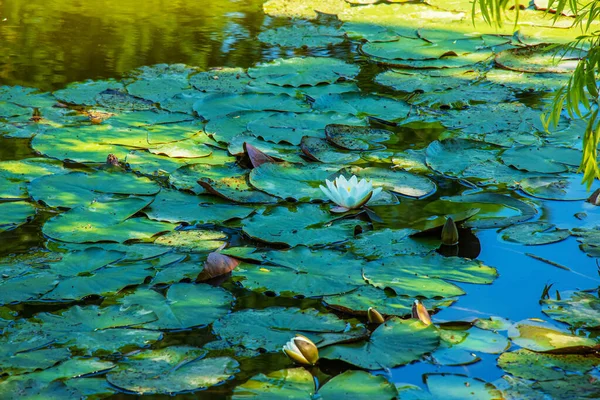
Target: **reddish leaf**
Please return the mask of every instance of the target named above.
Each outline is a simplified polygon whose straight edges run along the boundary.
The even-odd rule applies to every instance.
[[[253,167],[256,168],[265,163],[274,163],[275,161],[274,159],[256,148],[252,145],[246,142],[244,142],[243,146],[244,150],[248,156]]]
[[[214,252],[209,254],[202,271],[198,276],[197,281],[205,281],[229,273],[239,265],[240,261],[232,257],[218,253]]]

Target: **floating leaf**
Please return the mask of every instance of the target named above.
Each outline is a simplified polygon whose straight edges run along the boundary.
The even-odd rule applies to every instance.
[[[297,114],[287,113],[265,114],[260,118],[256,118],[247,124],[246,128],[251,134],[264,140],[279,143],[283,142],[295,145],[300,144],[303,137],[307,136],[321,138],[325,138],[324,130],[327,125],[334,124],[365,125],[365,121],[353,116],[329,112],[322,113],[303,113]]]
[[[371,259],[375,259],[403,254],[425,254],[439,247],[439,240],[435,242],[414,239],[410,236],[418,231],[410,229],[399,229],[397,230],[387,229],[366,232],[356,237],[347,244],[349,251],[355,254]]]
[[[550,352],[560,354],[566,354],[575,353],[579,350],[589,349],[597,345],[596,340],[589,338],[580,336],[576,336],[569,333],[560,331],[550,325],[546,324],[528,321],[522,321],[512,326],[509,330],[509,337],[515,344],[526,349],[538,352]]]
[[[36,208],[29,203],[23,202],[2,202],[0,205],[0,232],[7,230],[13,229],[25,223],[36,214]]]
[[[564,240],[571,235],[570,234],[569,230],[561,229],[557,229],[553,224],[541,222],[533,222],[531,223],[525,223],[511,226],[500,231],[502,239],[527,245],[540,245],[558,242]]]
[[[549,177],[531,178],[525,179],[520,182],[520,186],[524,192],[534,197],[543,199],[569,201],[584,200],[588,198],[589,194],[600,187],[600,183],[596,180],[589,189],[582,181],[582,176],[575,174],[568,174],[563,176]]]
[[[505,69],[514,70],[532,73],[572,73],[580,59],[585,56],[584,50],[571,50],[560,56],[562,57],[556,57],[555,50],[553,50],[552,45],[544,44],[539,45],[507,50],[501,52],[497,55],[495,60],[498,65]]]
[[[222,383],[234,375],[238,370],[239,363],[230,357],[203,358],[207,351],[198,348],[187,346],[172,346],[167,348],[155,350],[148,350],[128,357],[119,363],[116,369],[107,375],[107,380],[113,385],[124,390],[141,395],[150,394],[163,394],[174,395],[178,393],[202,389]]]
[[[392,318],[381,325],[373,332],[369,340],[363,342],[330,346],[320,351],[321,358],[341,360],[359,367],[374,370],[389,368],[410,363],[419,359],[425,354],[433,351],[439,344],[439,335],[435,327],[425,325],[417,320],[402,320],[398,318]]]
[[[324,184],[326,179],[333,180],[339,170],[338,166],[316,165],[310,165],[300,166],[291,164],[279,163],[267,163],[255,168],[251,171],[249,176],[250,184],[255,188],[274,196],[285,199],[293,199],[299,201],[328,200],[325,194],[319,189],[319,185]]]
[[[184,230],[174,231],[159,237],[154,242],[155,244],[169,247],[177,249],[180,251],[197,252],[207,252],[215,250],[225,244],[224,239],[227,239],[227,235],[221,232],[208,230],[196,229],[191,229],[189,230]]]
[[[133,325],[138,325],[155,320],[156,315],[140,307],[131,307],[127,309],[122,309],[118,306],[111,306],[103,308],[96,306],[74,306],[60,314],[40,313],[35,315],[35,320],[23,320],[9,329],[4,335],[12,342],[19,343],[36,336],[48,343],[54,343],[81,350],[84,354],[101,353],[111,354],[126,348],[145,346],[161,338],[161,333],[137,329],[128,329]]]
[[[297,87],[305,85],[309,85],[313,86],[322,83],[334,83],[342,78],[350,79],[355,77],[359,71],[358,67],[338,59],[327,57],[307,57],[303,58],[294,58],[278,59],[266,64],[261,64],[248,70],[248,74],[253,78],[259,80],[263,80],[267,83],[282,86],[288,86]]]
[[[578,150],[561,147],[544,146],[542,147],[514,147],[503,152],[500,158],[506,164],[522,170],[544,173],[555,173],[566,172],[569,166],[578,166],[581,160],[581,154]]]
[[[290,250],[277,252],[273,251],[266,253],[263,258],[267,265],[258,265],[243,263],[231,274],[235,280],[240,282],[242,286],[248,289],[260,292],[270,291],[276,294],[285,296],[302,295],[308,297],[323,296],[347,292],[365,283],[361,273],[364,261],[330,250],[320,250],[312,251],[305,247],[297,247]]]
[[[498,360],[498,366],[516,377],[538,381],[551,381],[563,379],[568,379],[568,375],[580,374],[584,374],[597,366],[599,363],[595,357],[587,355],[567,354],[562,355],[556,354],[552,354],[538,353],[523,349],[520,349],[516,351],[503,353]]]
[[[33,180],[28,186],[28,190],[33,199],[42,202],[51,207],[57,207],[70,208],[90,205],[95,199],[100,199],[108,194],[131,195],[147,196],[156,194],[160,191],[160,187],[150,179],[121,172],[98,171],[92,174],[77,172],[68,174],[48,175]]]
[[[351,292],[338,295],[324,297],[324,301],[329,307],[358,315],[366,315],[368,308],[372,307],[376,309],[381,313],[385,315],[395,315],[401,317],[411,316],[411,310],[414,300],[410,298],[399,296],[390,296],[383,290],[367,285],[369,286],[361,286]],[[454,299],[448,299],[444,300],[428,300],[424,301],[424,305],[430,310],[448,306],[453,303]]]
[[[363,371],[347,371],[331,379],[314,394],[316,390],[312,375],[302,368],[275,371],[267,375],[261,374],[252,377],[248,382],[235,388],[232,399],[277,399],[281,398],[294,399],[307,399],[316,396],[325,400],[331,400],[351,397],[358,400],[390,400],[396,398],[397,389],[382,376],[375,376]]]
[[[385,142],[391,139],[393,133],[389,131],[381,129],[373,129],[369,127],[353,126],[334,124],[330,124],[325,129],[325,133],[328,141],[334,145],[343,149],[359,151],[374,150],[379,150],[386,147],[379,142]]]
[[[317,310],[311,309],[302,310],[294,308],[270,307],[260,310],[248,309],[235,312],[224,317],[214,323],[213,328],[214,333],[226,340],[232,345],[241,345],[248,349],[256,350],[263,349],[269,352],[280,351],[283,345],[289,341],[297,332],[309,337],[318,346],[329,333],[342,337],[347,327],[345,322],[332,314],[319,313]]]
[[[352,115],[360,118],[364,118],[370,116],[393,122],[406,118],[412,108],[402,101],[387,97],[379,96],[366,96],[355,93],[343,93],[341,94],[333,94],[322,96],[316,99],[312,105],[314,109],[324,112],[333,112]]]
[[[140,288],[133,293],[118,300],[126,307],[138,306],[153,312],[157,316],[158,320],[143,324],[142,328],[157,330],[174,330],[187,329],[192,327],[210,324],[228,313],[233,301],[233,296],[223,289],[205,284],[194,284],[180,283],[171,285],[164,296],[149,288]]]
[[[360,221],[344,220],[334,221],[330,213],[317,205],[301,204],[295,208],[277,207],[270,211],[258,213],[243,221],[243,232],[252,238],[269,243],[282,244],[292,247],[299,245],[313,246],[343,242],[353,237],[355,227],[363,225]]]
[[[595,329],[600,327],[600,312],[598,311],[600,301],[597,296],[584,292],[575,292],[569,298],[562,300],[556,300],[548,299],[543,301],[544,307],[543,312],[547,315],[557,320],[568,324],[576,328],[580,328]]]
[[[80,243],[108,241],[122,243],[129,240],[148,240],[160,233],[173,230],[175,225],[153,221],[143,218],[129,218],[145,207],[150,201],[133,197],[114,201],[102,202],[95,202],[89,205],[76,207],[47,221],[42,229],[44,234],[54,239],[67,242]]]
[[[288,96],[282,95],[254,94],[239,94],[217,93],[205,97],[199,100],[193,105],[194,111],[204,119],[209,120],[221,117],[234,112],[249,111],[270,111],[303,112],[308,111],[308,105]]]
[[[201,224],[222,224],[227,221],[232,219],[245,218],[254,210],[251,207],[228,204],[201,204],[208,201],[211,203],[215,201],[207,196],[201,197],[174,190],[163,189],[155,198],[155,200],[147,207],[143,211],[150,219],[174,223]]]
[[[344,39],[343,32],[336,28],[327,26],[318,26],[306,24],[299,24],[288,27],[282,27],[261,32],[258,36],[259,40],[268,44],[282,47],[301,48],[307,48],[324,47],[341,43]]]

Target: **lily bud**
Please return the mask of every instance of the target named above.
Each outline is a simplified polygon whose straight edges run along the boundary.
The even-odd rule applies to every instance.
[[[451,217],[448,217],[443,227],[441,236],[441,240],[443,245],[453,246],[459,243],[459,238],[458,231],[456,225]]]
[[[432,323],[430,316],[426,308],[419,300],[415,300],[413,305],[412,308],[412,318],[414,318],[418,319],[423,323],[426,325],[431,325]]]
[[[372,323],[377,324],[381,324],[385,322],[384,317],[375,309],[371,307],[370,306],[367,313],[369,322]]]
[[[319,359],[318,349],[312,341],[304,336],[300,335],[297,335],[284,345],[283,348],[284,353],[294,361],[299,364],[306,365],[315,365]]]

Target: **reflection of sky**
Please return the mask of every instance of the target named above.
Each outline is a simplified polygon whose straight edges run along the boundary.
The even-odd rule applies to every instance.
[[[442,310],[432,318],[434,322],[465,320],[470,321],[479,317],[484,318],[495,316],[507,318],[514,322],[530,318],[538,318],[553,323],[564,330],[566,325],[555,322],[543,313],[539,300],[545,285],[553,283],[550,295],[555,299],[557,289],[565,298],[567,291],[593,289],[600,285],[600,278],[595,258],[588,257],[579,247],[575,237],[571,237],[564,241],[548,245],[536,246],[525,246],[500,240],[495,229],[474,232],[481,242],[481,252],[478,259],[487,265],[497,268],[500,276],[490,285],[474,285],[458,283],[468,294],[460,297],[453,306]],[[496,366],[497,355],[477,353],[482,361],[468,366],[442,367],[424,362],[392,369],[393,382],[409,382],[413,384],[420,384],[423,373],[444,372],[462,374],[483,379],[491,382],[503,376],[503,371]],[[541,219],[555,224],[560,228],[571,228],[579,226],[593,226],[600,225],[600,208],[581,201],[566,202],[560,201],[544,201]],[[527,256],[526,252],[568,267],[572,271],[567,271]],[[589,216],[583,220],[576,219],[573,214],[585,211]]]

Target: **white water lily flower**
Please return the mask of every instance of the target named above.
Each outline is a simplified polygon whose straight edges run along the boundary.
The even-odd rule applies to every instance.
[[[354,175],[348,180],[343,176],[337,177],[334,182],[326,180],[327,188],[320,184],[320,188],[326,196],[339,206],[331,211],[338,212],[344,212],[353,209],[359,208],[366,204],[368,201],[373,200],[380,194],[382,188],[373,188],[372,183],[363,178],[359,182],[357,177]]]
[[[284,353],[294,361],[303,365],[315,365],[319,358],[318,350],[315,344],[309,339],[301,335],[297,335],[283,346]]]

